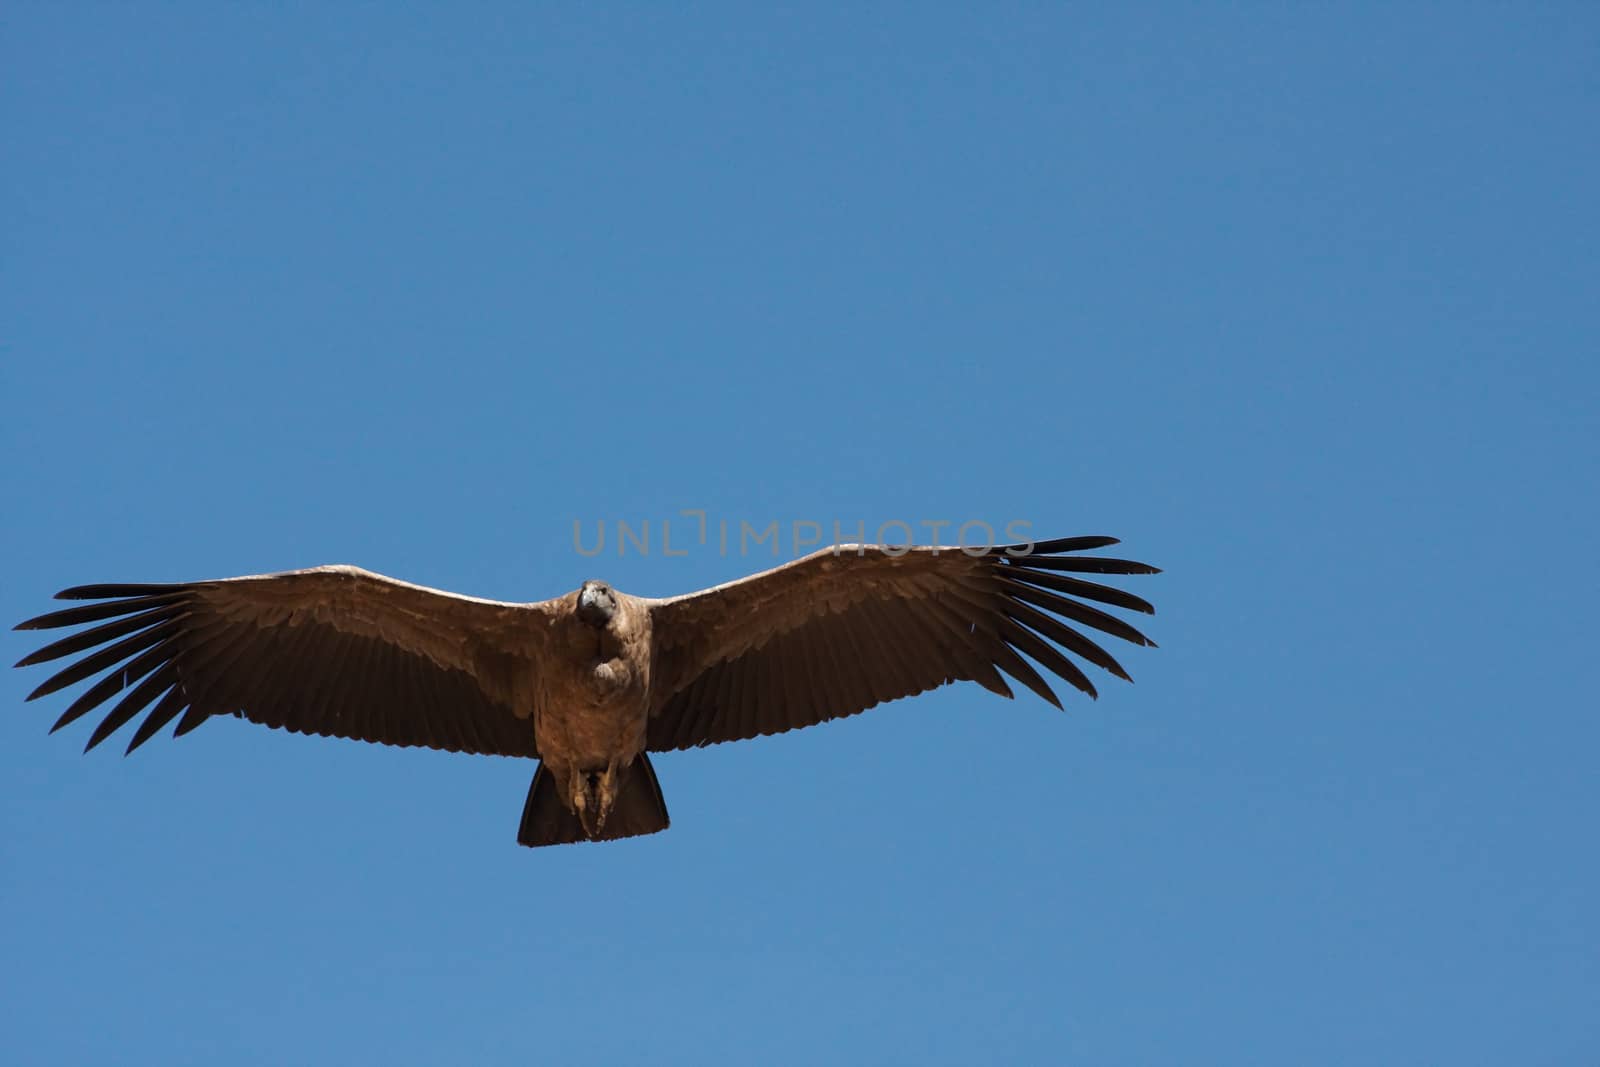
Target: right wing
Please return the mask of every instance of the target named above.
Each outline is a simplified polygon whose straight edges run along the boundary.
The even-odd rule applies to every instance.
[[[1118,543],[1112,537],[1061,538],[972,556],[958,548],[853,546],[825,549],[775,569],[685,596],[651,602],[660,695],[649,725],[648,750],[662,751],[744,739],[808,726],[960,680],[972,680],[1002,696],[1011,697],[1003,672],[1059,707],[1059,699],[1024,655],[1092,698],[1096,687],[1063,650],[1126,680],[1127,674],[1112,656],[1072,623],[1140,645],[1154,644],[1137,629],[1081,599],[1147,613],[1154,610],[1146,600],[1072,574],[1155,574],[1159,569],[1139,562],[1077,553]]]

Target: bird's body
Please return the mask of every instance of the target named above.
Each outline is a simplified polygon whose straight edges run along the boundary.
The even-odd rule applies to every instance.
[[[651,651],[651,623],[648,605],[637,598],[615,593],[601,583],[589,582],[577,594],[580,604],[571,612],[559,613],[551,636],[561,650],[541,684],[536,684],[529,712],[543,761],[590,837],[600,832],[613,804],[619,772],[633,763],[645,749],[649,710]],[[585,611],[584,597],[593,589],[610,604]]]
[[[89,738],[90,748],[149,708],[128,747],[130,752],[175,718],[180,736],[219,713],[293,731],[540,760],[517,837],[526,846],[628,837],[667,828],[667,812],[647,753],[742,739],[807,726],[961,679],[1009,697],[1006,674],[1058,706],[1056,696],[1023,654],[1092,697],[1095,687],[1061,649],[1126,679],[1115,660],[1067,620],[1140,644],[1152,643],[1130,625],[1082,600],[1149,613],[1150,604],[1121,590],[1070,575],[1154,573],[1142,563],[1074,553],[1115,543],[1113,538],[1087,536],[998,549],[979,555],[954,547],[837,546],[760,574],[677,598],[630,597],[597,580],[554,600],[518,604],[458,596],[343,565],[174,585],[83,586],[57,595],[97,602],[28,620],[19,630],[94,624],[23,659],[20,666],[86,653],[34,690],[30,700],[106,672],[67,708],[56,729],[127,690]]]

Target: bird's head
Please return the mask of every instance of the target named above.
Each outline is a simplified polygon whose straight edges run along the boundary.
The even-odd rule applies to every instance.
[[[577,615],[582,622],[596,629],[603,629],[608,626],[617,608],[617,602],[613,590],[605,583],[595,580],[589,580],[579,589],[577,608]]]

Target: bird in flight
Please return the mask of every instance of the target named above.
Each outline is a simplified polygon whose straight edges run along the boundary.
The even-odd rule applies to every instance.
[[[1127,672],[1079,626],[1144,646],[1154,643],[1123,620],[1086,602],[1152,614],[1147,600],[1078,575],[1158,574],[1151,565],[1087,553],[1118,543],[1114,537],[1088,536],[977,550],[934,546],[836,545],[765,572],[686,595],[662,599],[633,597],[593,579],[567,595],[532,603],[499,602],[430,589],[345,565],[188,583],[86,585],[63,590],[57,599],[92,601],[22,622],[19,631],[94,624],[24,657],[19,667],[79,656],[31,692],[29,701],[106,672],[67,707],[52,733],[124,693],[89,736],[86,752],[149,709],[127,746],[130,753],[175,719],[177,737],[222,714],[299,733],[539,760],[522,813],[517,842],[529,846],[618,839],[666,830],[669,817],[648,754],[774,734],[861,712],[876,705],[965,679],[1010,699],[1007,675],[1059,708],[1061,702],[1029,659],[1093,699],[1096,687],[1069,654],[1125,680]]]

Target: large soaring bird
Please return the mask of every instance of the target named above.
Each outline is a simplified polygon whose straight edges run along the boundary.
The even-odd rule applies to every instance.
[[[177,736],[222,713],[295,732],[540,760],[523,811],[517,841],[529,846],[641,836],[669,826],[662,794],[646,753],[683,749],[802,728],[963,679],[1010,698],[1004,673],[1058,707],[1059,700],[1025,655],[1092,698],[1096,687],[1066,652],[1126,680],[1122,666],[1072,623],[1145,646],[1153,643],[1130,625],[1084,601],[1150,614],[1151,604],[1121,590],[1072,575],[1156,573],[1149,565],[1086,553],[1118,542],[1096,535],[975,551],[956,547],[835,546],[763,573],[684,596],[637,599],[596,580],[554,600],[508,603],[455,595],[343,565],[183,584],[91,585],[63,590],[58,599],[97,601],[30,619],[19,630],[95,624],[24,657],[19,667],[86,653],[34,690],[32,700],[107,671],[64,711],[57,730],[126,691],[88,739],[90,749],[149,708],[128,746],[130,752],[175,718]]]

